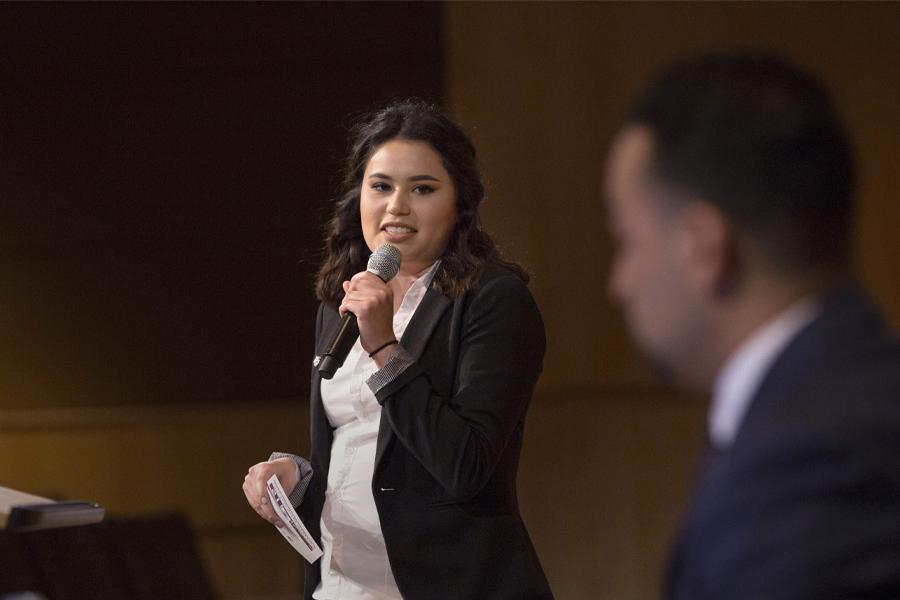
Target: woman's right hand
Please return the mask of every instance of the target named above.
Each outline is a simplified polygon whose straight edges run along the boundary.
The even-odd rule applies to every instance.
[[[299,467],[290,457],[283,457],[272,460],[258,463],[250,468],[244,479],[242,488],[249,504],[260,516],[278,527],[284,526],[271,506],[267,488],[267,481],[273,475],[277,475],[282,486],[288,494],[294,489],[299,480]]]

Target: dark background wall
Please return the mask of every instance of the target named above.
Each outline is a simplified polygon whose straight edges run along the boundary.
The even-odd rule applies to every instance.
[[[339,177],[351,117],[392,98],[413,95],[441,101],[443,77],[439,4],[394,5],[301,3],[256,5],[226,4],[3,4],[0,9],[0,178],[3,214],[0,224],[0,407],[227,401],[298,397],[305,388],[314,308],[310,279],[317,265],[325,216]]]
[[[54,497],[97,499],[116,515],[142,514],[170,507],[185,513],[195,527],[206,564],[223,598],[294,598],[302,580],[300,561],[286,543],[247,507],[239,489],[244,470],[276,448],[304,453],[309,445],[306,393],[313,305],[311,278],[351,116],[391,98],[415,95],[444,101],[477,142],[490,194],[482,215],[500,243],[534,272],[532,288],[546,320],[549,342],[545,368],[529,418],[519,480],[522,512],[559,599],[652,599],[703,436],[705,404],[659,386],[646,372],[604,290],[610,247],[601,200],[603,157],[618,116],[639,85],[662,63],[697,49],[749,44],[779,50],[816,70],[835,91],[858,148],[863,174],[856,242],[858,271],[895,324],[900,323],[900,238],[896,234],[900,180],[900,3],[478,3],[438,4],[0,4],[0,459],[0,484]]]

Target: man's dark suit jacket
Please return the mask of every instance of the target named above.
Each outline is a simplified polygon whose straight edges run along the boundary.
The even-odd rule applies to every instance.
[[[402,595],[410,600],[497,599],[519,600],[553,598],[517,506],[516,477],[527,409],[542,366],[545,343],[542,319],[525,283],[502,266],[488,266],[474,289],[453,300],[429,287],[400,342],[417,361],[376,395],[382,409],[372,489],[393,574]],[[313,368],[311,392],[311,461],[315,473],[299,511],[312,534],[320,541],[320,518],[325,496],[333,431],[324,412],[318,374]],[[330,307],[320,307],[316,331],[317,355],[322,353],[339,323],[338,313]],[[310,599],[321,578],[320,561],[306,568],[305,596]]]
[[[756,394],[732,447],[709,453],[672,558],[666,594],[670,600],[727,600],[900,599],[900,345],[860,289],[847,285],[826,296],[820,316],[800,332],[775,361]]]

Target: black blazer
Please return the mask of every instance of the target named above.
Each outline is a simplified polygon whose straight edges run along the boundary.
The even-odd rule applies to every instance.
[[[861,291],[848,285],[826,297],[821,315],[792,341],[774,363],[753,400],[732,448],[709,454],[671,563],[666,596],[674,600],[739,600],[900,599],[900,345]]]
[[[489,599],[523,600],[553,598],[517,507],[516,478],[526,413],[542,366],[545,344],[543,323],[536,305],[524,282],[501,266],[488,266],[475,289],[453,300],[429,288],[409,324],[400,343],[418,361],[376,395],[382,409],[372,488],[393,574],[403,596],[412,600]],[[299,512],[313,535],[320,541],[320,520],[326,488],[333,431],[323,409],[318,372],[313,368],[311,390],[311,462],[315,473]],[[339,322],[338,312],[324,305],[319,309],[316,331],[317,355],[322,353]],[[320,580],[320,561],[306,568],[305,597],[310,598]]]

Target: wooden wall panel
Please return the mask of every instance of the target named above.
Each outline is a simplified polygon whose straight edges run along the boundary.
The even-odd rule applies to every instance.
[[[681,512],[700,448],[703,422],[702,405],[697,399],[647,388],[631,390],[579,391],[540,394],[529,414],[519,481],[519,495],[522,512],[554,592],[560,599],[633,598],[654,598],[658,589],[658,576],[666,557],[671,533]]]

